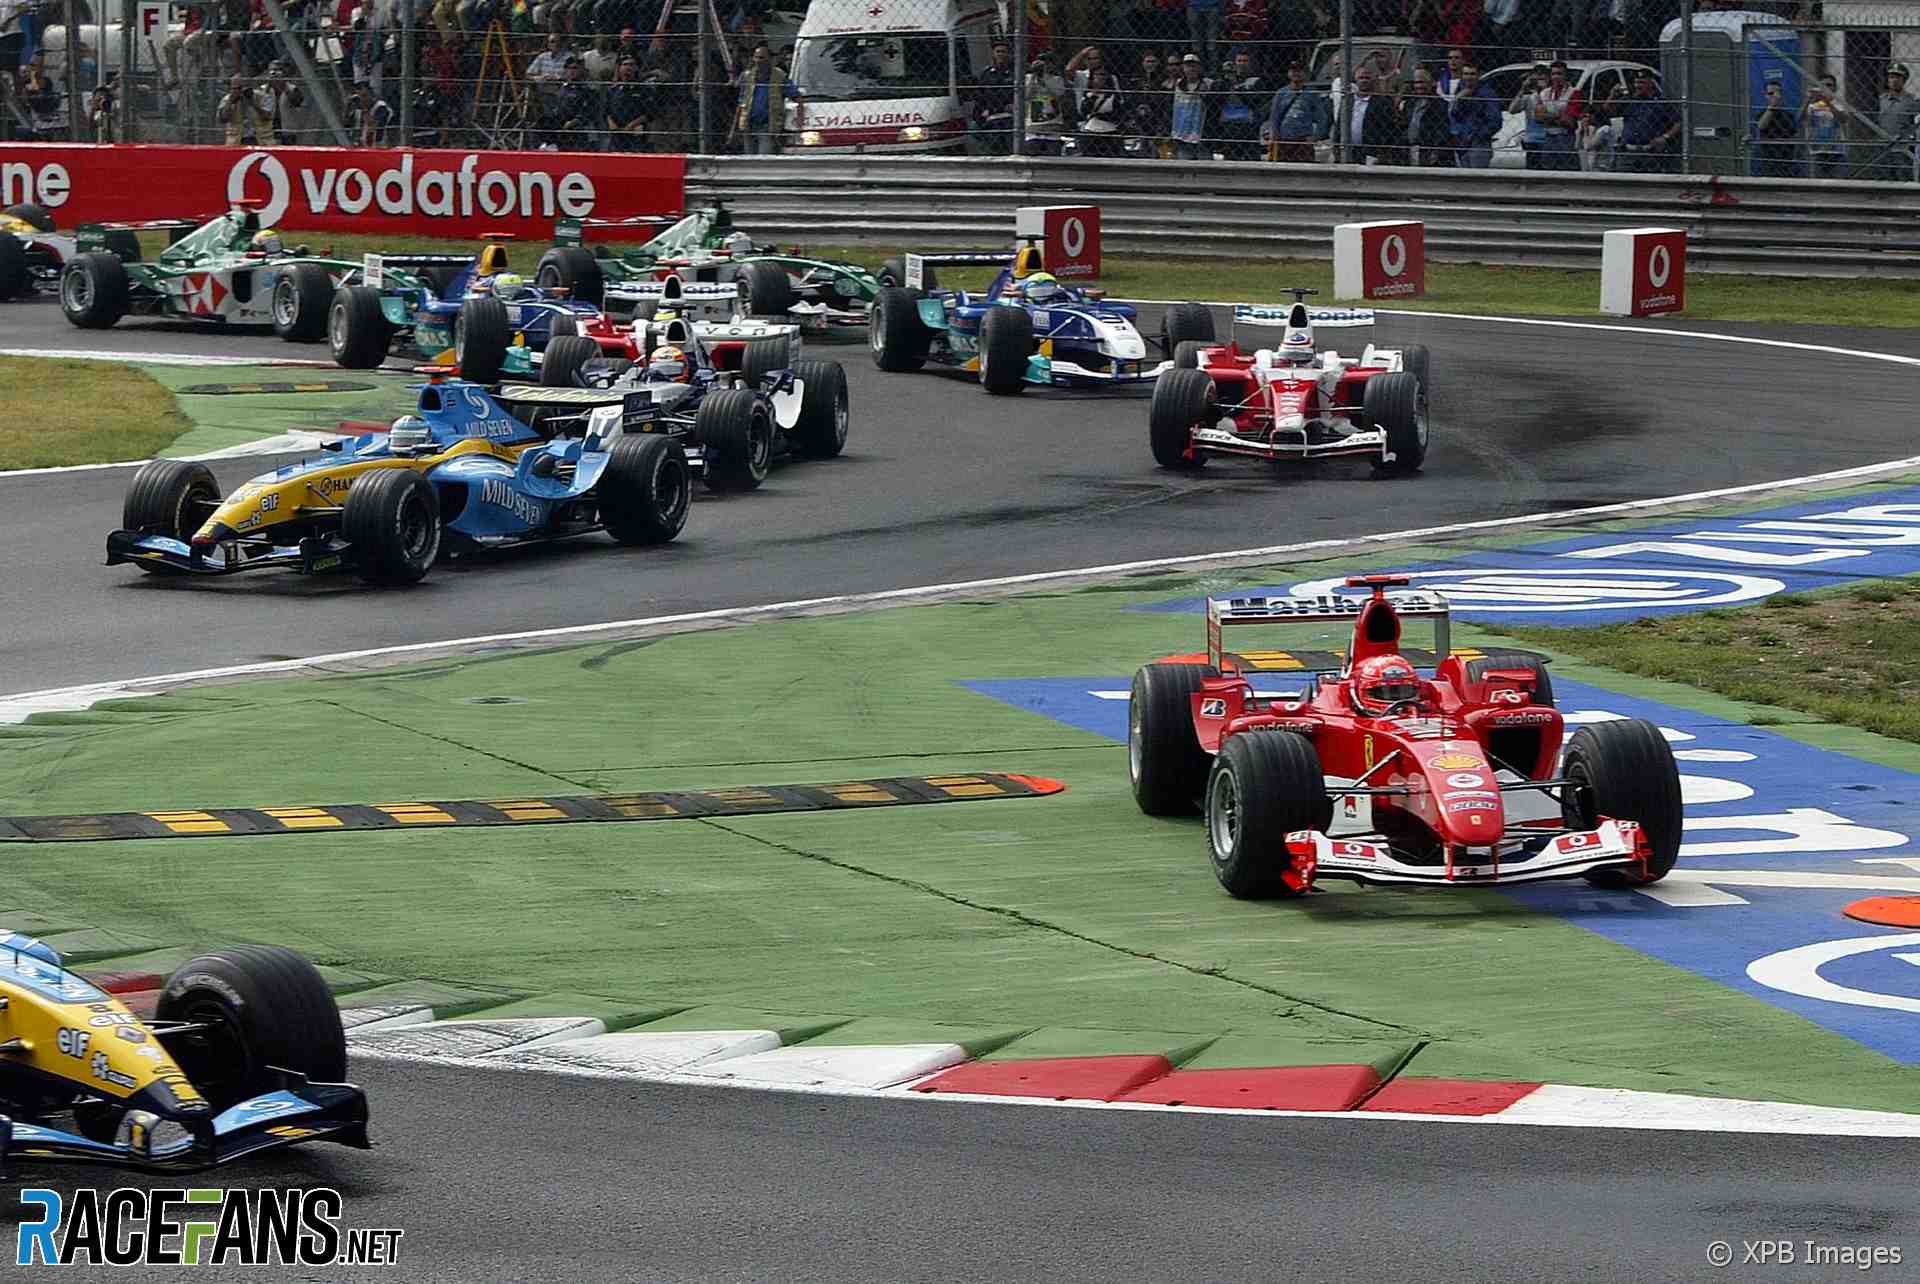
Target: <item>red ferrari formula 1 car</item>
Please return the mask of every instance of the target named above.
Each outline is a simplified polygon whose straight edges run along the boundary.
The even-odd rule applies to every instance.
[[[1295,303],[1283,308],[1236,305],[1231,339],[1225,346],[1199,342],[1181,343],[1174,352],[1174,366],[1158,378],[1149,412],[1152,455],[1162,467],[1191,471],[1216,454],[1259,458],[1274,464],[1340,456],[1365,457],[1382,473],[1412,473],[1422,466],[1428,447],[1428,351],[1423,345],[1391,350],[1368,343],[1357,358],[1315,348],[1314,328],[1371,326],[1371,310],[1309,310],[1304,300],[1315,291],[1295,288]],[[1275,347],[1241,347],[1242,327],[1280,328],[1282,341]]]
[[[1154,663],[1139,669],[1132,683],[1128,746],[1133,793],[1142,811],[1159,817],[1203,811],[1214,871],[1234,897],[1302,896],[1323,876],[1393,884],[1492,885],[1581,876],[1604,886],[1638,886],[1661,880],[1675,865],[1682,833],[1681,790],[1673,752],[1658,729],[1644,720],[1615,720],[1583,726],[1567,738],[1542,658],[1525,652],[1452,652],[1446,601],[1437,594],[1387,591],[1409,584],[1402,576],[1349,578],[1371,595],[1209,600],[1207,663]],[[1222,642],[1226,627],[1250,624],[1352,627],[1347,651],[1227,651]],[[1253,675],[1274,682],[1266,669],[1304,679],[1304,689],[1280,697],[1256,694]],[[1403,618],[1433,622],[1433,650],[1401,649]]]

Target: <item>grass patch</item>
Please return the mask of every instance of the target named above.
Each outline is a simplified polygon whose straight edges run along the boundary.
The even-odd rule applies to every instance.
[[[1654,618],[1592,628],[1509,628],[1502,631],[1565,654],[1622,671],[1685,684],[1739,700],[1799,711],[1833,722],[1908,741],[1920,743],[1920,580],[1877,580],[1841,589],[1777,596],[1760,605]]]
[[[166,389],[141,370],[108,362],[68,359],[0,357],[0,404],[32,408],[32,413],[0,424],[0,468],[35,468],[141,459],[152,456],[193,427]]]

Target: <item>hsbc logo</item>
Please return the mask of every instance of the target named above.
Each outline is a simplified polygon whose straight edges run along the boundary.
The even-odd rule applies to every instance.
[[[593,211],[597,192],[590,177],[574,170],[557,176],[540,170],[479,169],[480,154],[468,153],[455,168],[418,168],[412,153],[402,154],[397,164],[372,174],[360,167],[299,168],[291,173],[279,155],[254,150],[244,156],[228,171],[227,202],[258,201],[262,225],[275,225],[291,212],[316,216],[333,212],[356,215],[375,209],[387,215],[465,218],[479,215],[498,218],[584,217]],[[293,208],[296,197],[304,208]]]
[[[1408,259],[1408,252],[1405,238],[1396,233],[1387,236],[1382,240],[1379,258],[1380,266],[1384,274],[1390,277],[1398,277],[1404,274]]]

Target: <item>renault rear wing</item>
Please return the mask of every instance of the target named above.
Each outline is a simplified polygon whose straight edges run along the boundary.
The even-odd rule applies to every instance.
[[[1230,626],[1330,622],[1357,623],[1373,597],[1326,594],[1312,596],[1207,598],[1207,646],[1209,661],[1217,668],[1222,667],[1224,629]],[[1430,619],[1434,621],[1434,654],[1443,657],[1450,654],[1450,607],[1445,597],[1431,591],[1384,592],[1384,597],[1401,619]]]

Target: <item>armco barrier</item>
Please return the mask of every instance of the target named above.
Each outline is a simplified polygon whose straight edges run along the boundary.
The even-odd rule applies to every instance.
[[[498,230],[531,240],[549,237],[556,216],[663,214],[677,212],[684,199],[684,158],[676,155],[311,148],[251,149],[191,146],[19,144],[0,153],[0,205],[30,200],[46,205],[62,229],[87,221],[152,219],[210,214],[241,198],[260,201],[263,222],[300,230],[464,237]]]
[[[1100,205],[1106,249],[1197,257],[1330,257],[1335,224],[1395,219],[1423,221],[1428,259],[1598,269],[1606,229],[1654,224],[1684,228],[1689,235],[1689,267],[1695,271],[1920,278],[1920,185],[1833,181],[1695,178],[1234,163],[1133,162],[1071,159],[688,157],[689,196],[722,195],[732,199],[741,225],[767,238],[951,246],[963,240],[1004,243],[1018,206],[1080,203]]]

